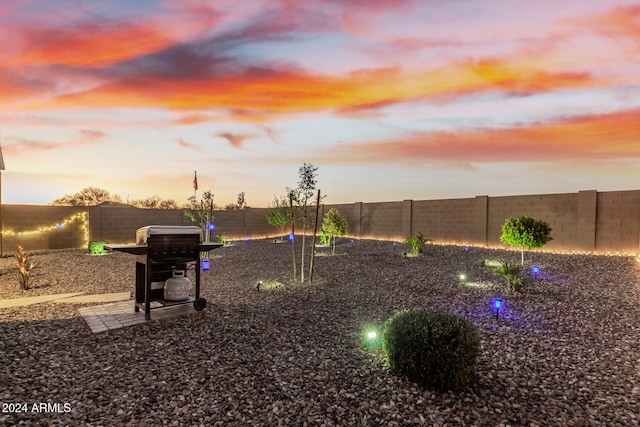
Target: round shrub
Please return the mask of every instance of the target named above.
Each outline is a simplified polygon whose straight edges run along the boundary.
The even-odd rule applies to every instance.
[[[479,353],[479,339],[476,327],[463,317],[443,312],[423,309],[408,308],[396,313],[385,322],[382,340],[384,353],[391,369],[428,388],[453,390],[463,388],[471,379],[475,372],[476,359]]]

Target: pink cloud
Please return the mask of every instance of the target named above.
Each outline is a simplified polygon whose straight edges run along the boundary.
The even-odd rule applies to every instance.
[[[324,153],[329,161],[350,163],[387,162],[466,163],[533,162],[573,160],[603,160],[633,157],[640,158],[640,141],[637,137],[637,123],[640,123],[640,110],[631,110],[606,115],[577,117],[529,126],[506,129],[479,129],[457,132],[420,132],[411,134],[405,137],[362,143],[336,144]]]
[[[251,137],[251,135],[247,135],[235,134],[227,132],[217,133],[217,136],[226,139],[232,147],[240,149],[243,148],[243,145],[246,140]]]

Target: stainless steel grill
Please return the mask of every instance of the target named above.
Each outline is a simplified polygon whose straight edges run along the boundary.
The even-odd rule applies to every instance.
[[[150,320],[150,309],[180,304],[192,303],[194,308],[199,312],[206,307],[206,300],[200,296],[200,281],[201,277],[200,260],[200,255],[223,245],[218,243],[202,242],[202,231],[199,227],[191,226],[164,226],[152,225],[140,228],[136,232],[136,245],[105,245],[107,249],[136,255],[135,311],[139,312],[142,307],[145,313],[145,319]],[[163,282],[172,277],[172,272],[176,270],[190,270],[195,269],[195,280],[194,291],[185,301],[165,301],[163,289],[156,285]],[[150,306],[152,301],[158,301],[159,307]]]

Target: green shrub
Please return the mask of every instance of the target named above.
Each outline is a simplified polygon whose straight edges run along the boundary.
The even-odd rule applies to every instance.
[[[224,246],[228,245],[229,242],[227,236],[224,234],[220,234],[222,235],[216,235],[216,236],[218,239],[219,243],[220,243]]]
[[[461,389],[474,377],[476,361],[479,352],[479,339],[476,327],[463,317],[443,312],[423,309],[409,308],[396,313],[385,322],[382,340],[387,362],[393,371],[405,375],[411,380],[425,387],[439,389]]]
[[[108,251],[103,247],[110,242],[104,240],[100,240],[98,241],[90,241],[88,244],[88,249],[91,255],[99,255],[108,253]]]
[[[501,263],[499,267],[488,271],[502,276],[507,280],[507,285],[508,289],[514,291],[518,292],[522,290],[528,283],[529,279],[524,275],[522,266],[515,264],[507,262],[506,260]]]
[[[425,246],[429,239],[426,239],[424,235],[420,232],[415,236],[411,236],[404,241],[405,244],[411,245],[413,254],[416,255],[423,252]]]

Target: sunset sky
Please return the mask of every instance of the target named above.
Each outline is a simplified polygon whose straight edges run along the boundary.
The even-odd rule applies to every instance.
[[[260,208],[298,182],[298,168],[306,161],[318,166],[318,181],[328,203],[441,199],[445,198],[640,189],[640,1],[608,0],[543,0],[515,2],[510,0],[264,0],[135,0],[83,1],[9,0],[0,2],[0,139],[6,170],[2,171],[2,202],[9,204],[42,204],[92,185],[133,200],[156,195],[183,203],[193,192],[194,170],[198,172],[199,192],[211,189],[219,206],[235,201],[238,193],[244,190],[248,205]]]

